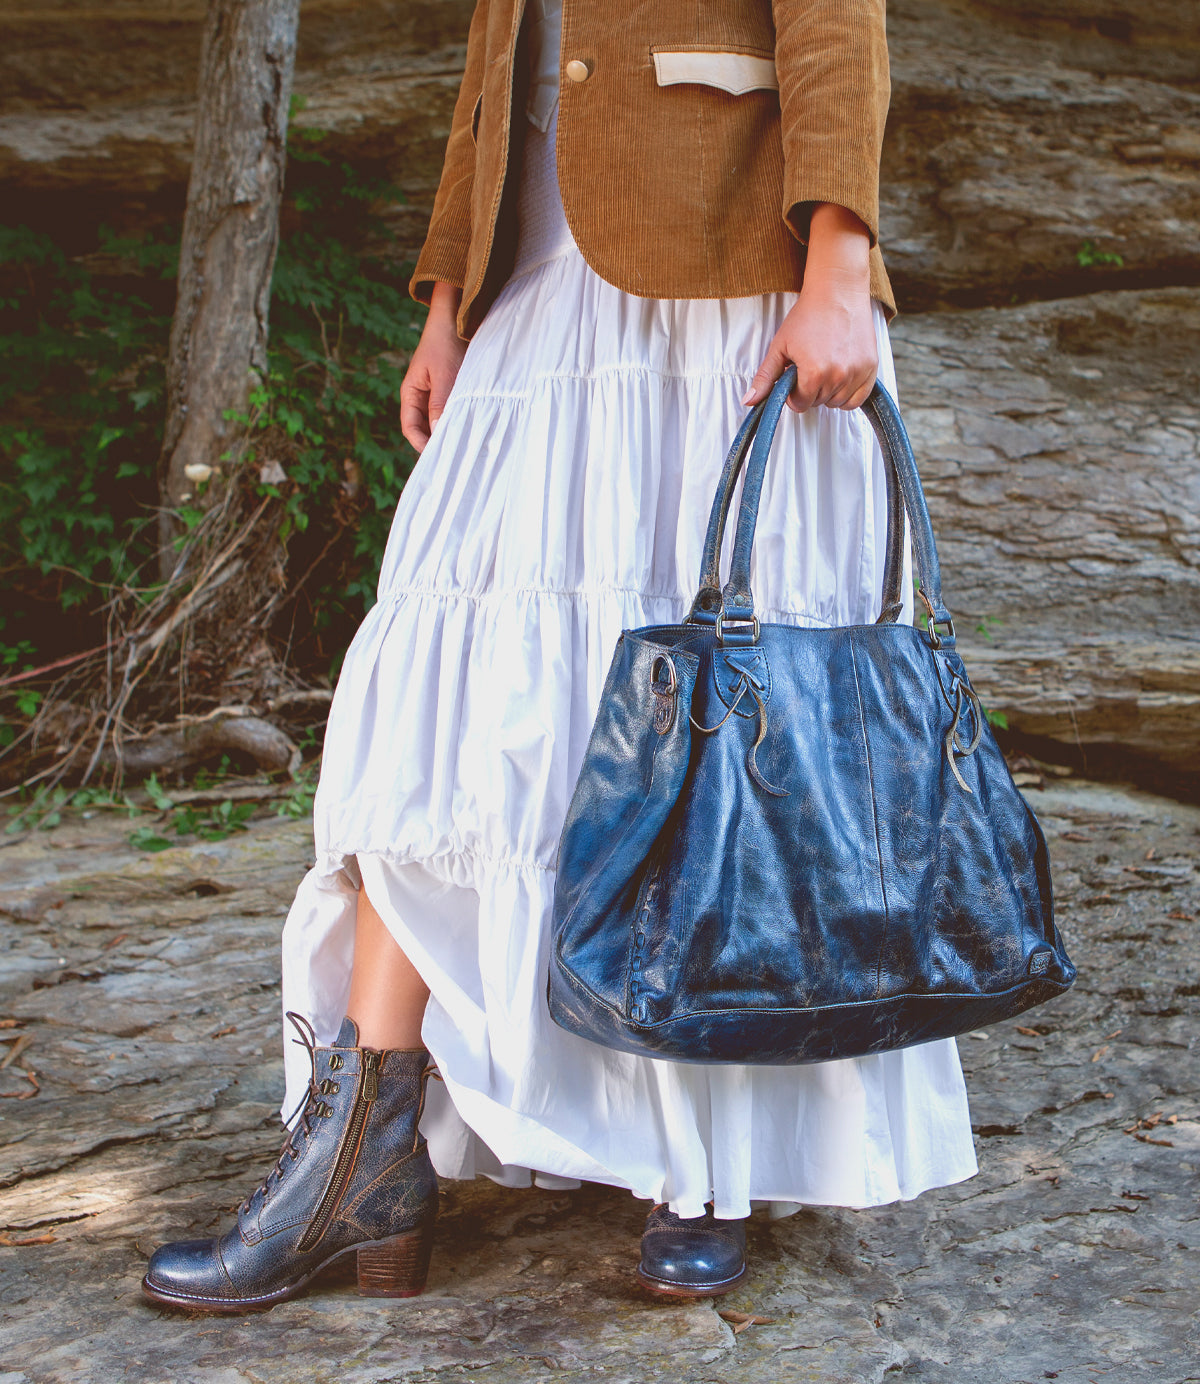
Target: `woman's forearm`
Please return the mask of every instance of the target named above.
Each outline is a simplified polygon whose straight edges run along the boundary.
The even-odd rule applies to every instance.
[[[429,310],[430,316],[440,320],[449,319],[452,323],[456,323],[458,310],[461,302],[462,290],[450,283],[439,281],[434,283],[431,294]]]
[[[809,285],[810,277],[820,280],[832,275],[849,287],[858,288],[869,296],[870,272],[869,259],[870,235],[867,227],[855,213],[834,203],[820,203],[813,209],[810,223],[805,278],[805,287]]]

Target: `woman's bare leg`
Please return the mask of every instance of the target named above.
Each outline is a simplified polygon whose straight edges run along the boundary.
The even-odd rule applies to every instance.
[[[376,1049],[416,1048],[422,1046],[421,1030],[429,989],[390,933],[363,887],[359,889],[357,906],[354,956],[347,1013],[358,1024],[360,1045]]]

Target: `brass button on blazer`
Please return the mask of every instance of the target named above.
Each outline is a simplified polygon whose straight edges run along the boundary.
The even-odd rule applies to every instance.
[[[800,288],[812,205],[830,201],[855,211],[871,231],[871,293],[892,313],[894,302],[877,242],[879,157],[890,92],[883,0],[665,0],[651,7],[638,0],[564,0],[561,51],[564,61],[557,129],[557,168],[566,218],[583,257],[598,276],[627,292],[651,298],[739,297]],[[458,324],[461,335],[470,337],[511,270],[516,246],[515,195],[525,121],[513,118],[523,107],[528,72],[522,30],[524,0],[478,0],[469,33],[467,60],[427,239],[410,285],[416,298],[428,302],[434,281],[450,282],[463,290]]]

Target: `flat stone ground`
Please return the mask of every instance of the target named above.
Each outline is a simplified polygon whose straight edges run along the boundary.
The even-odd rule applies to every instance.
[[[879,1210],[810,1209],[782,1222],[751,1221],[752,1270],[744,1288],[724,1300],[677,1305],[644,1298],[630,1276],[646,1205],[612,1189],[590,1186],[573,1193],[515,1192],[484,1182],[446,1185],[431,1282],[424,1297],[400,1302],[359,1298],[345,1278],[261,1316],[207,1319],[163,1312],[143,1302],[137,1285],[149,1250],[162,1239],[209,1233],[267,1169],[280,1143],[279,926],[310,855],[309,824],[264,816],[236,838],[145,855],[128,847],[129,822],[108,814],[34,833],[0,847],[0,1062],[0,1254],[0,1384],[52,1381],[334,1382],[439,1381],[470,1373],[497,1384],[593,1380],[711,1384],[917,1380],[933,1384],[1137,1384],[1200,1380],[1200,1065],[1197,1061],[1200,1000],[1200,810],[1132,792],[1061,778],[1028,793],[1051,838],[1063,930],[1082,977],[1067,998],[962,1041],[981,1169],[970,1183]]]

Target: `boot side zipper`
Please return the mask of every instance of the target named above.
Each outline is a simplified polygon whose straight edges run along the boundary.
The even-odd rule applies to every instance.
[[[299,1252],[306,1252],[319,1243],[337,1211],[355,1167],[370,1106],[378,1096],[378,1070],[382,1054],[372,1049],[363,1049],[361,1078],[345,1134],[338,1151],[332,1175],[312,1220],[297,1247]]]

